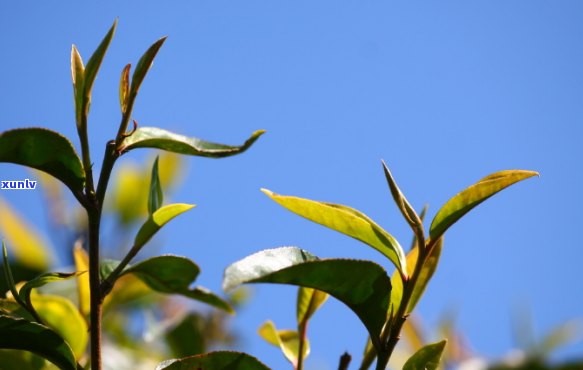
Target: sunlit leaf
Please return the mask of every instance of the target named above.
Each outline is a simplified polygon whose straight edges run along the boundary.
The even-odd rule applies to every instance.
[[[140,127],[134,133],[123,140],[120,150],[127,151],[138,148],[155,148],[181,154],[217,158],[235,155],[243,152],[249,148],[265,131],[261,130],[255,131],[249,139],[241,146],[232,146],[214,143],[173,133],[159,128],[151,127]]]
[[[87,253],[81,246],[80,242],[76,242],[73,251],[74,262],[77,272],[87,272],[77,275],[77,285],[79,308],[79,310],[83,316],[88,316],[90,312],[90,291],[89,276],[88,272],[89,268],[89,262]]]
[[[85,68],[81,57],[75,45],[72,45],[71,54],[71,70],[73,86],[76,118],[77,126],[80,127],[82,119],[83,112],[84,90],[84,72]]]
[[[60,180],[77,196],[82,193],[85,180],[81,162],[69,140],[56,132],[41,128],[21,128],[2,132],[0,136],[0,162],[8,162],[22,165],[37,169],[48,173]]]
[[[48,242],[37,233],[36,229],[29,224],[16,213],[9,205],[0,198],[0,230],[10,249],[11,255],[14,259],[23,265],[39,271],[46,270],[52,262],[52,258],[50,252],[47,247]]]
[[[299,336],[297,331],[289,330],[277,330],[273,322],[271,321],[267,321],[259,328],[258,332],[261,337],[269,343],[280,348],[287,360],[294,365],[298,363],[299,345]],[[310,347],[307,338],[304,343],[303,352],[303,358],[305,358],[309,355]]]
[[[155,234],[167,223],[174,218],[179,215],[195,207],[195,205],[177,203],[179,204],[172,204],[161,207],[148,217],[145,223],[142,225],[135,238],[134,244],[133,248],[139,248],[147,243],[151,238]]]
[[[109,207],[114,210],[123,224],[129,224],[148,215],[144,202],[148,195],[148,181],[149,179],[148,172],[140,168],[134,163],[130,161],[125,161],[120,163],[111,188],[110,194],[107,199],[109,200]]]
[[[368,330],[378,349],[378,339],[385,323],[388,307],[391,288],[391,283],[385,271],[378,265],[369,261],[334,259],[319,260],[310,253],[295,247],[284,247],[259,252],[245,258],[231,265],[226,269],[223,284],[223,289],[227,290],[244,283],[257,283],[264,282],[297,285],[320,290],[329,294],[346,304],[360,319]]]
[[[117,19],[116,19],[106,35],[90,58],[85,67],[85,71],[84,75],[85,77],[84,88],[85,98],[90,100],[91,92],[95,79],[100,67],[106,52],[113,37],[117,24]],[[89,104],[88,100],[85,104]]]
[[[131,94],[135,96],[138,92],[141,85],[148,71],[152,64],[155,57],[162,45],[165,41],[167,37],[163,37],[150,46],[148,50],[144,53],[138,62],[135,69],[132,77],[131,86]]]
[[[431,240],[436,241],[452,225],[472,209],[493,195],[511,185],[522,180],[538,175],[538,173],[533,171],[517,170],[505,170],[490,175],[482,179],[475,184],[467,188],[456,195],[446,202],[437,213],[432,222],[429,233]]]
[[[271,370],[255,358],[245,353],[226,351],[219,351],[178,359],[168,360],[161,363],[156,367],[156,370],[199,370],[203,369],[222,370]]]
[[[313,314],[321,307],[328,298],[328,294],[324,292],[315,289],[304,287],[299,287],[298,292],[297,304],[296,311],[296,315],[298,324],[306,321],[310,319]]]
[[[394,200],[402,214],[413,230],[416,235],[419,235],[419,239],[423,234],[423,226],[421,218],[419,216],[402,193],[387,166],[383,161],[382,163],[385,175],[392,195]]]
[[[69,300],[63,297],[54,295],[43,295],[37,294],[32,296],[32,304],[38,314],[43,320],[44,323],[56,332],[66,341],[77,358],[83,356],[88,342],[88,327],[86,321],[73,303]]]
[[[433,275],[437,267],[442,249],[443,241],[443,237],[438,240],[438,241],[433,248],[430,255],[427,258],[419,274],[408,305],[407,312],[409,313],[413,311],[426,288],[429,281]],[[396,271],[392,276],[391,280],[393,288],[391,295],[391,304],[395,313],[401,304],[401,302],[403,291],[403,285],[401,277]],[[411,275],[417,262],[419,249],[416,247],[411,250],[407,255],[407,263],[410,270],[407,272]]]
[[[127,108],[129,93],[129,73],[131,68],[131,64],[127,64],[122,71],[121,78],[120,76],[119,92],[120,108],[123,115],[126,112]]]
[[[159,176],[158,173],[158,158],[157,156],[152,167],[150,184],[148,202],[148,213],[151,215],[160,208],[163,203],[163,194]]]
[[[346,206],[315,201],[297,197],[280,195],[274,193],[266,189],[262,189],[263,192],[276,202],[285,208],[307,219],[337,231],[361,241],[377,250],[391,260],[400,271],[406,272],[406,263],[403,250],[398,241],[367,216],[356,210]]]
[[[48,327],[35,323],[29,322],[23,319],[17,319],[0,315],[0,348],[5,349],[12,349],[30,351],[50,361],[64,370],[76,370],[77,368],[74,354],[68,344],[57,334]]]
[[[446,344],[445,340],[439,342],[431,344],[425,346],[419,350],[410,358],[407,361],[403,366],[403,370],[435,370],[438,368],[441,356]]]
[[[231,313],[234,312],[228,303],[216,295],[204,288],[200,287],[190,288],[190,286],[196,279],[200,270],[196,264],[187,258],[173,255],[164,255],[147,259],[139,263],[124,270],[121,276],[129,274],[134,274],[147,285],[155,291],[167,294],[177,294],[203,302]]]

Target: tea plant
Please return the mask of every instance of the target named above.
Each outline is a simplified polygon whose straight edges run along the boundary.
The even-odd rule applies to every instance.
[[[268,283],[289,284],[312,288],[327,293],[347,305],[359,318],[369,333],[369,340],[360,369],[368,369],[377,358],[376,370],[385,369],[399,339],[402,327],[420,299],[428,283],[436,270],[443,245],[444,234],[451,226],[472,209],[488,198],[512,184],[536,175],[533,171],[514,170],[502,171],[489,175],[456,195],[444,204],[434,217],[427,235],[424,229],[422,218],[409,203],[397,185],[387,166],[383,163],[384,172],[394,201],[412,230],[415,238],[414,246],[407,255],[396,239],[363,213],[343,205],[321,202],[290,196],[280,195],[264,189],[265,194],[280,205],[301,216],[354,238],[377,250],[395,266],[396,270],[390,278],[382,267],[372,261],[340,259],[320,259],[307,251],[294,247],[285,247],[261,251],[233,264],[226,269],[223,285],[226,290],[245,283]],[[437,369],[445,341],[425,345],[404,364],[403,370],[422,369]],[[306,355],[298,349],[292,358],[296,370],[302,370],[302,358]],[[299,324],[300,343],[306,340]],[[286,339],[280,331],[279,342],[286,343]],[[339,366],[346,368],[346,357]]]
[[[101,261],[100,256],[100,232],[103,207],[110,176],[116,161],[123,155],[137,148],[154,148],[181,154],[215,158],[227,157],[244,152],[263,134],[262,130],[254,132],[243,145],[235,146],[214,143],[184,136],[155,127],[140,127],[132,117],[132,112],[140,87],[155,57],[166,38],[157,41],[146,51],[138,62],[131,77],[129,64],[123,68],[119,86],[121,121],[114,139],[107,142],[98,182],[94,181],[87,129],[93,84],[117,26],[116,21],[85,66],[76,47],[72,46],[71,63],[75,109],[75,117],[81,152],[79,157],[70,141],[59,133],[43,128],[20,128],[0,133],[0,161],[18,164],[43,171],[64,183],[85,211],[87,218],[87,256],[81,247],[76,249],[77,266],[86,264],[87,271],[68,273],[45,273],[17,287],[9,267],[6,247],[3,242],[4,272],[11,296],[1,301],[0,330],[0,348],[26,350],[47,359],[62,369],[84,369],[81,363],[87,339],[83,334],[90,331],[90,367],[95,370],[102,369],[102,313],[104,301],[121,278],[130,275],[135,276],[153,290],[167,294],[176,294],[200,301],[225,311],[232,312],[230,304],[219,296],[203,288],[190,286],[199,272],[198,266],[187,258],[169,255],[150,258],[133,265],[129,264],[143,247],[164,225],[177,216],[193,208],[192,204],[163,204],[163,195],[159,180],[157,161],[153,166],[148,198],[148,215],[137,233],[129,251],[121,261]],[[77,310],[71,303],[54,298],[34,294],[34,290],[47,284],[79,276],[87,272],[88,279],[78,279],[80,301]],[[61,307],[68,307],[70,323],[56,323],[51,321],[51,315],[46,313],[45,298],[62,301]],[[218,359],[239,355],[219,353]],[[89,314],[89,325],[84,324],[83,314]],[[133,122],[133,128],[128,132],[129,121]],[[169,363],[159,368],[173,368]],[[88,296],[89,304],[83,299]],[[71,326],[77,333],[71,333]],[[251,358],[244,361],[257,361]]]
[[[104,305],[116,303],[111,297],[118,291],[132,287],[123,280],[131,276],[156,292],[188,297],[227,312],[234,310],[228,301],[203,288],[191,286],[199,272],[198,266],[187,258],[170,255],[149,258],[135,264],[131,263],[153,236],[173,218],[193,208],[192,204],[165,204],[157,159],[152,166],[147,195],[147,214],[128,251],[119,262],[101,259],[100,231],[105,199],[112,170],[120,157],[137,148],[153,148],[185,155],[219,158],[235,155],[246,151],[264,132],[256,131],[240,146],[222,145],[184,136],[155,127],[139,127],[132,115],[134,104],[143,81],[165,38],[156,41],[139,60],[131,77],[129,64],[123,68],[119,86],[121,120],[114,138],[106,144],[99,178],[95,182],[87,130],[93,84],[116,28],[116,21],[85,66],[76,47],[72,47],[71,60],[76,123],[81,151],[79,156],[70,141],[59,133],[43,128],[21,128],[0,133],[0,162],[15,163],[42,171],[65,184],[86,214],[86,246],[79,242],[73,251],[77,271],[69,273],[45,273],[21,283],[14,281],[6,246],[2,242],[4,278],[10,293],[0,301],[0,349],[15,349],[35,353],[35,368],[43,368],[45,359],[64,370],[91,368],[97,370],[102,369],[102,316]],[[438,211],[426,232],[423,222],[425,211],[418,214],[400,190],[387,166],[383,162],[383,169],[394,201],[413,232],[415,242],[407,254],[393,236],[363,213],[347,206],[282,195],[263,189],[264,193],[278,204],[303,217],[356,239],[377,250],[394,266],[392,275],[373,261],[344,259],[321,259],[298,247],[285,247],[261,251],[234,263],[226,269],[223,284],[225,290],[249,283],[269,283],[299,285],[297,301],[297,328],[293,330],[278,330],[273,322],[267,321],[260,329],[260,336],[280,348],[295,370],[302,370],[310,348],[307,331],[309,321],[330,295],[348,306],[362,322],[369,335],[360,369],[369,369],[376,360],[376,370],[385,369],[399,341],[403,327],[422,296],[438,265],[446,231],[473,208],[496,193],[518,182],[537,175],[534,171],[515,170],[499,171],[486,177],[452,197]],[[251,356],[238,352],[218,351],[161,362],[156,369],[193,369],[266,370],[266,366]],[[441,341],[423,346],[404,363],[403,370],[437,369],[446,343]],[[78,305],[63,297],[37,293],[36,289],[52,283],[76,278]],[[347,353],[340,357],[339,370],[347,369],[352,358]],[[57,308],[66,314],[55,320]],[[85,357],[89,343],[90,358]]]

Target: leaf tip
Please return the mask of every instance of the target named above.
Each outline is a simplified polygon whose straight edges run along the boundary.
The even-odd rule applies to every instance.
[[[268,189],[264,188],[260,188],[260,191],[267,195],[267,196],[271,197],[275,196],[275,193],[274,193]]]

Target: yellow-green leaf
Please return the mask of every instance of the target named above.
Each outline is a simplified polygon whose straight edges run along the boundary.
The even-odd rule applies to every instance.
[[[73,252],[74,261],[77,272],[86,272],[88,273],[77,274],[77,285],[79,308],[80,313],[87,317],[90,312],[90,289],[88,269],[89,271],[89,261],[87,253],[81,246],[80,242],[77,242],[74,247]]]
[[[132,77],[131,86],[131,94],[134,98],[136,96],[143,81],[148,71],[152,64],[155,57],[162,45],[165,41],[167,37],[163,37],[155,42],[142,56],[138,62],[135,69]]]
[[[356,210],[346,206],[322,202],[291,196],[279,195],[266,189],[262,189],[263,192],[276,202],[285,208],[307,219],[352,237],[372,247],[387,257],[402,273],[406,275],[406,262],[403,250],[397,240],[367,216]]]
[[[14,259],[25,266],[40,271],[46,270],[51,265],[52,261],[51,255],[47,247],[48,242],[37,233],[36,229],[29,224],[19,215],[4,201],[0,197],[0,229]]]
[[[138,232],[135,239],[133,248],[140,248],[149,241],[151,237],[159,231],[164,225],[177,216],[195,207],[195,205],[178,203],[164,206],[160,208],[150,215],[146,222],[142,226]]]
[[[85,68],[81,57],[75,45],[72,45],[71,54],[71,70],[73,86],[74,98],[75,104],[76,122],[79,129],[82,121],[83,110],[84,92],[84,74]]]
[[[280,348],[287,360],[295,366],[297,364],[299,356],[299,336],[297,331],[289,330],[277,330],[274,323],[271,321],[267,321],[259,328],[258,333],[264,340],[273,345]],[[303,352],[303,357],[304,359],[309,355],[310,347],[307,338],[304,343]]]
[[[36,311],[46,324],[56,332],[68,343],[76,357],[79,358],[84,355],[88,341],[88,329],[86,321],[71,301],[61,296],[33,294],[31,298]]]
[[[298,325],[310,319],[313,314],[325,303],[329,296],[327,293],[315,289],[304,287],[299,287],[298,292],[297,304],[296,313]]]
[[[131,64],[127,64],[122,71],[121,78],[120,76],[119,92],[120,108],[123,115],[126,112],[128,103],[129,93],[129,73],[131,68]]]
[[[453,197],[444,204],[433,219],[430,229],[430,239],[435,241],[444,234],[447,229],[472,209],[493,195],[511,185],[522,180],[538,175],[536,171],[516,170],[505,170],[487,176],[476,183],[462,191]]]
[[[403,370],[436,370],[439,366],[441,355],[444,349],[446,344],[445,340],[439,342],[427,345],[418,350],[412,357],[407,360],[403,367]]]
[[[149,192],[148,201],[148,212],[150,215],[160,208],[163,203],[163,194],[160,180],[158,172],[158,163],[159,157],[156,158],[152,167],[151,175]]]

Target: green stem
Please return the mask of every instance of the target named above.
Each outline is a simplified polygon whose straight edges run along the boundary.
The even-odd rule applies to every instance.
[[[112,170],[116,160],[119,158],[119,154],[116,150],[116,143],[112,140],[107,143],[104,155],[101,171],[99,179],[96,193],[96,197],[98,202],[102,207],[104,200],[106,191]]]
[[[124,113],[122,115],[122,119],[118,131],[115,141],[115,145],[116,149],[119,149],[123,140],[126,136],[127,130],[131,116],[135,99],[136,99],[137,93],[131,92],[129,93],[131,94],[128,98],[128,103]]]

